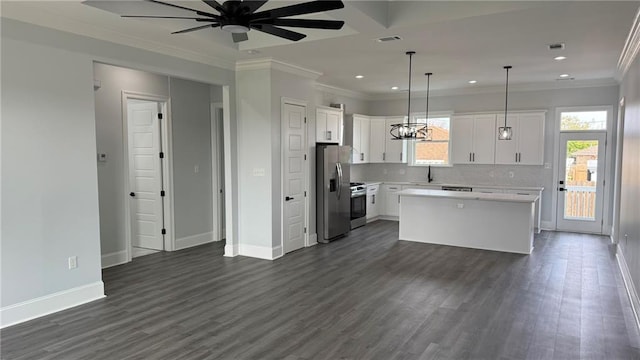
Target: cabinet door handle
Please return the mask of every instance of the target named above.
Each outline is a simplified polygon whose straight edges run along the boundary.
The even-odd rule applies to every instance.
[[[518,162],[518,153],[515,153],[515,162]]]
[[[475,162],[475,151],[473,154],[473,162]]]
[[[518,162],[521,162],[521,153],[517,153],[519,154],[518,158]]]
[[[360,153],[360,160],[363,161],[364,161],[364,153]]]
[[[330,131],[325,132],[327,133],[327,137],[326,135],[327,140],[331,140],[332,136],[332,132]]]
[[[469,156],[469,162],[473,161],[472,160],[472,155],[470,151]]]
[[[372,196],[372,204],[375,204],[375,199],[376,195],[374,193]]]
[[[383,152],[383,161],[387,160],[386,159],[386,152]]]
[[[403,155],[401,151],[400,154],[400,161],[401,163],[403,158],[402,155]]]

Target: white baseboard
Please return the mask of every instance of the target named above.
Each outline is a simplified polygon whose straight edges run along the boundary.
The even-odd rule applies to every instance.
[[[542,230],[551,231],[555,231],[555,224],[551,221],[541,221],[541,225],[540,226]]]
[[[214,241],[213,232],[206,232],[208,233],[203,233],[181,238],[176,239],[175,244],[175,250],[180,250],[208,243]]]
[[[636,324],[640,330],[640,319],[639,315],[640,307],[640,300],[638,294],[636,290],[623,252],[620,246],[616,246],[616,256],[617,260],[622,276],[632,308],[636,323]]]
[[[62,291],[1,308],[0,309],[0,328],[2,328],[17,324],[63,310],[99,299],[104,298],[104,285],[102,281],[98,281],[93,283]]]
[[[128,262],[127,253],[125,249],[120,251],[114,252],[102,255],[101,260],[102,267],[103,269],[118,265],[123,264]]]
[[[160,252],[160,250],[149,249],[137,247],[133,246],[135,247],[132,247],[132,258],[134,258],[148,255]]]
[[[274,259],[274,253],[276,249],[280,248],[280,247],[275,248],[260,246],[243,244],[239,244],[238,251],[239,249],[238,255],[252,257],[261,259],[272,260]],[[280,250],[278,251],[282,252],[281,248]]]
[[[308,247],[310,247],[318,244],[317,239],[317,233],[316,233],[309,235],[309,242],[307,246]]]
[[[399,217],[397,216],[392,216],[382,215],[378,217],[380,218],[378,219],[382,220],[397,221],[399,221]]]
[[[239,253],[238,244],[230,244],[226,243],[224,249],[224,256],[227,257],[234,257],[239,255]]]
[[[284,254],[283,248],[281,246],[277,246],[272,249],[272,258],[269,260],[274,260],[283,256]]]

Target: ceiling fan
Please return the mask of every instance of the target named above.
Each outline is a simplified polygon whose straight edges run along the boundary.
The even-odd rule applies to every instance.
[[[121,16],[128,18],[186,19],[194,20],[197,22],[206,24],[173,32],[172,34],[181,34],[208,28],[220,28],[231,33],[235,43],[248,40],[247,32],[252,29],[297,42],[307,36],[298,32],[282,28],[281,26],[288,27],[339,30],[343,27],[345,21],[305,19],[291,19],[286,17],[340,9],[344,7],[343,1],[332,1],[318,0],[257,12],[267,1],[251,0],[228,0],[222,4],[214,0],[201,0],[219,13],[217,14],[198,10],[157,0],[145,0],[147,1],[171,7],[194,12],[196,16],[191,17],[179,16],[126,15]]]

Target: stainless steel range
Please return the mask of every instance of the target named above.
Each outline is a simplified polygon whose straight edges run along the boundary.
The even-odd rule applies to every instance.
[[[351,188],[351,230],[366,224],[366,197],[367,189],[364,183],[351,182]]]

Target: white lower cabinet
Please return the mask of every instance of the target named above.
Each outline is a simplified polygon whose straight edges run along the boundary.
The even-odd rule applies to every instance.
[[[535,211],[534,224],[535,230],[538,234],[541,229],[541,209],[542,191],[530,190],[504,189],[504,192],[507,193],[512,194],[529,195],[533,195],[538,196],[538,200],[536,200],[535,205]]]
[[[399,196],[398,194],[402,189],[401,185],[383,185],[382,187],[384,194],[384,201],[383,212],[381,215],[389,217],[398,217],[399,213]]]
[[[381,203],[379,193],[380,193],[379,189],[380,185],[367,185],[367,194],[366,215],[367,221],[373,220],[380,216]]]

